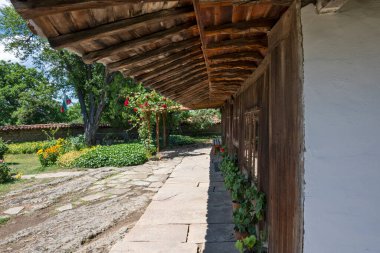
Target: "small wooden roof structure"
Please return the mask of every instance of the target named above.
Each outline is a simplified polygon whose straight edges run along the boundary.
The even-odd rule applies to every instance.
[[[48,39],[52,48],[66,48],[80,55],[86,63],[99,62],[105,64],[110,71],[119,71],[125,76],[130,76],[141,82],[146,86],[154,89],[165,96],[193,109],[219,107],[228,98],[238,90],[243,83],[255,70],[267,53],[267,34],[291,3],[291,0],[261,0],[255,1],[233,0],[76,0],[12,0],[11,2],[24,19],[28,20],[29,27],[35,33]]]

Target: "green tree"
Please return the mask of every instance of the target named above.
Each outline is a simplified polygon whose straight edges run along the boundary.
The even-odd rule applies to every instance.
[[[57,89],[49,83],[42,73],[33,68],[28,68],[17,63],[13,63],[2,61],[0,61],[0,106],[1,110],[0,125],[31,124],[57,122],[65,121],[65,116],[59,113],[59,102],[53,100],[57,93]]]
[[[32,59],[35,65],[46,71],[49,79],[52,82],[58,87],[66,91],[74,91],[78,99],[85,128],[85,136],[87,144],[91,145],[95,144],[95,135],[103,112],[109,99],[110,88],[117,82],[128,84],[126,80],[120,77],[120,74],[108,73],[103,65],[99,64],[84,64],[80,57],[65,50],[55,50],[51,49],[47,41],[33,34],[28,28],[26,23],[17,13],[13,7],[10,6],[0,9],[0,31],[4,31],[0,35],[0,39],[5,45],[5,49],[13,52],[21,59]]]

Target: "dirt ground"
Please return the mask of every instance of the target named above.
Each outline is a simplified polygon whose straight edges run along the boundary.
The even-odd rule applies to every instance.
[[[121,168],[106,168],[94,169],[86,171],[61,174],[57,173],[55,178],[51,178],[52,174],[35,176],[44,180],[31,186],[10,192],[0,197],[0,215],[11,218],[6,224],[0,226],[0,252],[14,253],[19,252],[25,253],[34,252],[108,252],[112,245],[122,238],[143,213],[153,196],[163,184],[176,166],[180,164],[186,152],[182,154],[179,152],[159,161],[150,161],[144,165]]]

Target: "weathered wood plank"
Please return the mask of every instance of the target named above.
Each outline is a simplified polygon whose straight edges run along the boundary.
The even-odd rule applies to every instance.
[[[255,62],[251,61],[235,61],[233,62],[229,62],[213,64],[210,65],[210,68],[215,70],[230,69],[237,69],[235,68],[244,69],[253,69],[257,68],[257,64]]]
[[[142,26],[149,26],[155,24],[159,22],[164,22],[169,21],[174,19],[183,18],[193,17],[195,14],[193,9],[188,7],[176,9],[164,10],[157,12],[146,14],[139,16],[101,25],[96,27],[72,33],[62,35],[49,39],[50,45],[54,48],[62,48],[70,46],[79,43],[87,41],[101,38],[107,36],[111,36],[120,33],[120,32],[131,31],[138,28]]]
[[[266,36],[257,36],[259,37],[246,38],[234,39],[230,40],[226,40],[218,42],[212,42],[208,43],[206,50],[208,51],[211,50],[226,50],[230,49],[245,50],[256,50],[262,48],[266,48],[268,44],[267,45],[267,40]]]
[[[83,57],[84,62],[88,64],[99,60],[104,58],[109,57],[122,52],[126,50],[133,50],[134,48],[153,43],[159,40],[172,37],[177,34],[184,31],[193,32],[198,30],[198,27],[191,22],[177,26],[161,31],[157,32],[131,40],[122,42],[122,43],[115,45],[99,50],[85,54]]]
[[[165,65],[155,70],[155,72],[148,73],[138,76],[134,78],[142,82],[146,82],[154,80],[159,81],[164,80],[161,78],[166,78],[177,73],[178,70],[179,72],[188,70],[190,68],[204,65],[204,59],[202,54],[197,54],[197,55],[183,59],[177,60],[167,65]]]
[[[205,35],[208,36],[212,36],[216,35],[227,34],[252,33],[267,33],[275,23],[276,21],[277,20],[269,19],[257,19],[259,20],[254,20],[242,22],[234,23],[229,23],[221,25],[216,26],[212,26],[205,28]]]
[[[65,12],[90,9],[104,8],[108,6],[123,5],[130,3],[137,3],[142,1],[140,0],[77,0],[26,0],[10,0],[18,12],[20,13],[23,18],[28,19]],[[163,2],[160,0],[144,0],[144,2]],[[177,2],[179,0],[165,0],[168,1],[173,1]]]
[[[160,47],[150,51],[131,57],[115,62],[111,63],[107,65],[108,69],[113,72],[119,70],[123,68],[128,68],[136,64],[140,64],[146,62],[151,62],[168,56],[173,53],[180,52],[194,46],[201,45],[201,42],[198,37],[194,37],[189,39],[171,43],[163,47]]]
[[[213,64],[225,62],[238,61],[251,61],[258,62],[262,60],[264,58],[263,57],[259,52],[255,51],[250,51],[246,52],[232,53],[217,55],[211,56],[209,57],[209,61]]]
[[[128,69],[123,72],[127,73],[132,76],[138,76],[155,70],[176,60],[185,59],[195,53],[201,53],[200,45],[196,45],[187,49],[185,49],[177,53],[172,54],[164,58],[155,61],[151,61],[151,62],[145,65],[137,66],[136,67],[132,66]]]

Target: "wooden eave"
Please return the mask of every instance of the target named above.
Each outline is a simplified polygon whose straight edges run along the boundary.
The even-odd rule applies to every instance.
[[[111,71],[120,71],[124,76],[133,77],[147,87],[155,89],[163,95],[173,99],[190,108],[203,108],[220,107],[232,94],[236,93],[244,82],[258,67],[268,51],[268,33],[291,3],[291,0],[264,0],[254,1],[232,0],[168,0],[164,1],[150,0],[80,0],[10,0],[15,8],[28,23],[32,31],[40,36],[47,38],[53,48],[66,48],[81,56],[86,63],[101,62]]]

